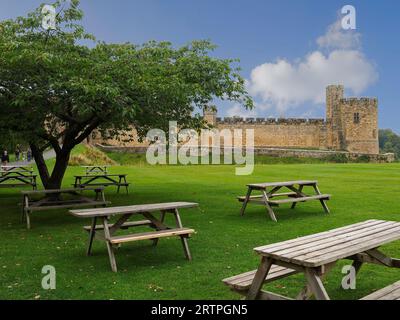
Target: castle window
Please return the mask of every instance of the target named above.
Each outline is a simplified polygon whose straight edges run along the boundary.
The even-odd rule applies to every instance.
[[[376,139],[377,138],[377,134],[375,128],[372,133],[373,139]]]
[[[354,121],[353,119],[354,124],[356,124],[360,123],[360,114],[358,113],[354,113]]]

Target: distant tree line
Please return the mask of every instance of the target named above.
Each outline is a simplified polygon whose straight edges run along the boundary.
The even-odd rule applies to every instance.
[[[398,160],[400,159],[400,135],[396,134],[393,130],[389,129],[383,129],[379,130],[379,143],[380,151],[383,153],[394,153],[396,157],[397,161]]]

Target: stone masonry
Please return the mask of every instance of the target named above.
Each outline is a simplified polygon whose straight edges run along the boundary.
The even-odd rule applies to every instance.
[[[326,119],[264,118],[246,118],[232,117],[218,118],[216,113],[208,110],[204,110],[204,118],[217,129],[254,129],[254,148],[289,148],[344,151],[352,153],[369,154],[373,155],[379,154],[378,131],[378,103],[376,98],[344,98],[344,87],[340,85],[331,85],[326,88]],[[112,146],[121,146],[121,142],[112,140],[104,141],[100,139],[94,139],[93,143],[105,144]],[[129,147],[143,147],[148,144],[135,141],[123,145]],[[136,132],[133,128],[133,137]]]

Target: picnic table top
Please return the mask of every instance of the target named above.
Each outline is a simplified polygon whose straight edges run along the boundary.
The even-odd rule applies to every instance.
[[[269,245],[258,247],[254,249],[258,254],[277,260],[291,263],[306,267],[318,267],[360,253],[376,248],[380,246],[400,239],[400,222],[379,220],[368,220],[366,221],[327,231]]]
[[[35,176],[37,176],[37,174],[33,173],[33,171],[28,170],[24,171],[20,170],[0,170],[0,173],[14,174],[17,175],[24,175],[28,177]]]
[[[318,183],[318,181],[314,180],[299,180],[295,181],[277,182],[261,183],[249,184],[246,186],[251,187],[263,188],[272,187],[280,187],[296,185],[313,185]]]
[[[22,191],[20,192],[24,195],[35,194],[44,194],[63,193],[78,192],[85,191],[100,190],[100,191],[105,189],[104,187],[98,186],[100,187],[86,188],[77,188],[57,189],[51,189],[45,190],[47,189],[39,190]]]
[[[0,167],[3,168],[32,168],[32,166],[28,165],[1,165]]]
[[[116,177],[127,176],[127,174],[112,174],[102,173],[100,174],[89,174],[85,175],[87,174],[79,175],[74,175],[74,177],[84,178],[85,177],[114,177],[112,176]]]
[[[92,209],[74,210],[70,210],[69,213],[77,217],[89,218],[90,217],[97,217],[115,215],[131,214],[138,213],[147,212],[151,212],[163,210],[167,210],[185,208],[191,208],[198,207],[198,203],[186,202],[171,202],[169,203],[145,204],[126,206],[114,207],[100,208]]]
[[[10,172],[15,171],[17,172],[22,171],[33,172],[33,167],[29,166],[17,165],[9,165],[5,166],[0,166],[0,170],[3,172]]]
[[[87,166],[89,165],[84,165],[80,167],[89,168],[99,168],[110,167],[110,165],[95,165]]]

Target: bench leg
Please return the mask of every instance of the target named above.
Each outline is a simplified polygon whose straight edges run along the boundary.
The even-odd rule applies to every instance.
[[[164,223],[165,217],[166,212],[164,211],[162,211],[160,217],[160,222],[163,223]],[[155,239],[153,241],[153,246],[157,246],[159,239],[159,238]]]
[[[273,221],[277,222],[277,219],[274,212],[272,208],[269,204],[268,201],[268,197],[266,191],[263,191],[263,199],[269,215]]]
[[[256,273],[251,286],[246,296],[246,300],[255,300],[258,296],[265,280],[270,269],[272,265],[272,260],[265,257],[261,257],[261,262]]]
[[[320,202],[325,212],[328,214],[330,213],[330,211],[325,201],[321,199]],[[317,185],[314,185],[313,187],[317,194],[320,195],[321,193]]]
[[[89,239],[87,249],[87,256],[90,256],[91,254],[92,245],[94,237],[96,232],[95,227],[96,229],[96,222],[97,218],[95,216],[92,221],[91,229],[89,235]]]
[[[25,210],[25,215],[26,219],[27,229],[31,229],[30,214],[29,210],[27,210],[26,212]]]
[[[295,209],[295,208],[297,204],[297,202],[295,202],[291,205],[291,209]],[[301,193],[303,189],[304,186],[302,184],[299,188],[299,193]]]
[[[180,236],[182,244],[186,258],[190,261],[192,260],[192,257],[189,248],[188,241],[188,237],[186,236]],[[175,209],[174,215],[175,217],[177,227],[182,228],[183,226],[180,217],[178,209]]]
[[[307,285],[300,291],[301,292],[297,295],[296,300],[309,300],[312,296],[313,294],[311,289],[309,285]]]
[[[108,225],[108,220],[105,216],[103,219],[103,224],[105,239],[109,256],[109,257],[111,268],[113,272],[117,272],[117,266],[115,258],[114,249],[112,245],[109,240],[110,238],[110,233]]]
[[[251,195],[252,191],[253,190],[249,187],[244,201],[240,212],[241,216],[243,216],[245,212],[246,207]]]
[[[309,286],[312,292],[317,300],[330,300],[330,299],[325,289],[321,279],[313,269],[311,269],[307,268],[305,271],[305,275]]]

